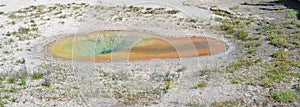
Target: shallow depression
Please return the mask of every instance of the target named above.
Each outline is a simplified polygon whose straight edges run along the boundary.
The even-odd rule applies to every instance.
[[[216,40],[211,38],[199,37],[182,37],[178,38],[170,37],[161,37],[153,34],[141,32],[127,31],[100,31],[98,32],[94,32],[83,35],[71,37],[65,39],[53,44],[48,47],[48,51],[54,56],[60,58],[78,60],[102,61],[105,60],[146,60],[160,58],[160,59],[169,58],[174,58],[187,57],[207,55],[211,55],[219,53],[226,51],[226,44],[222,41]]]

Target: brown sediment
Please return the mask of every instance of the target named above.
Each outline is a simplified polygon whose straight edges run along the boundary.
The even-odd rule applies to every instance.
[[[79,54],[74,55],[74,53],[70,53],[77,49],[73,46],[72,49],[64,49],[61,47],[66,47],[70,45],[73,45],[72,42],[76,41],[76,38],[64,40],[68,42],[66,43],[60,42],[49,47],[48,51],[54,56],[57,57],[82,61],[92,61],[115,60],[127,60],[131,61],[138,60],[163,59],[168,58],[178,58],[189,57],[200,56],[211,55],[227,51],[226,50],[226,44],[222,41],[210,38],[202,37],[182,37],[178,38],[172,37],[161,37],[154,35],[145,33],[147,34],[143,35],[143,38],[136,41],[132,45],[132,46],[121,49],[107,53],[92,55],[94,56],[86,56]],[[101,31],[105,34],[112,32],[113,31]],[[128,31],[115,31],[118,32],[126,32],[133,33]],[[80,44],[81,48],[84,48],[84,46]],[[141,35],[138,32],[137,35]],[[79,53],[81,52],[76,52]]]

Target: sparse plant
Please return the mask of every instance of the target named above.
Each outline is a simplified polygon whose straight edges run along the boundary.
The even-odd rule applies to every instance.
[[[12,98],[12,102],[15,102],[13,103],[17,102],[17,98]]]
[[[11,38],[8,40],[9,44],[10,44],[14,42],[15,42],[14,39]]]
[[[247,7],[244,9],[250,12],[252,9],[249,7]]]
[[[177,14],[181,11],[180,10],[176,10],[175,9],[171,10],[167,10],[167,13],[170,14]]]
[[[211,8],[210,10],[215,14],[217,15],[224,16],[231,18],[234,18],[235,16],[229,12],[225,10],[217,9],[215,9]]]
[[[27,61],[23,58],[19,60],[17,60],[17,63],[22,64],[23,64]]]
[[[183,67],[179,69],[175,72],[182,72],[186,70],[188,68],[185,67]]]
[[[51,85],[51,84],[48,79],[44,79],[46,80],[42,83],[42,86],[50,87]]]
[[[62,15],[57,18],[62,18],[63,19],[67,18],[67,15]]]
[[[300,83],[299,83],[294,86],[297,91],[300,91]]]
[[[8,79],[8,83],[12,84],[18,81],[18,78],[15,76],[13,76]]]
[[[208,84],[203,82],[198,83],[195,87],[196,88],[200,88],[209,86],[208,85]]]
[[[168,90],[173,88],[174,87],[173,84],[173,79],[174,75],[170,74],[170,72],[168,72],[165,74],[163,88],[165,92]]]
[[[299,15],[299,10],[289,9],[287,9],[286,12],[288,13],[287,17],[292,18],[297,17],[298,13]]]
[[[173,88],[174,87],[173,84],[173,80],[168,80],[170,81],[166,81],[163,86],[164,90],[166,90],[166,91]]]
[[[152,10],[152,8],[146,8],[146,10]]]
[[[234,6],[229,8],[231,10],[236,10],[240,7],[238,6]]]
[[[248,81],[246,84],[248,85],[252,85],[253,86],[257,85],[257,81],[253,80]]]
[[[145,10],[147,11],[143,13],[145,14],[154,14],[155,12],[155,10]]]
[[[286,44],[286,39],[283,37],[278,37],[276,38],[275,38],[271,40],[271,44],[278,47],[284,47]]]
[[[280,51],[282,52],[277,52],[272,54],[273,57],[280,61],[285,61],[286,60],[289,53],[288,52]]]
[[[239,84],[243,82],[244,80],[240,78],[235,78],[237,79],[234,79],[230,82],[233,84]]]
[[[221,30],[226,32],[226,34],[233,34],[235,32],[234,27],[228,24],[224,24],[220,25],[220,28]]]
[[[9,91],[9,92],[13,93],[14,91],[15,93],[17,89],[13,86],[12,85]]]
[[[196,23],[198,21],[195,19],[190,18],[185,20],[188,22]]]
[[[61,11],[54,13],[54,15],[57,15],[62,13],[62,11]]]
[[[32,78],[35,79],[39,79],[43,78],[43,75],[40,73],[37,72],[33,73],[33,74]]]
[[[262,86],[268,88],[277,86],[276,85],[273,81],[269,80],[263,80],[263,83],[261,84]]]
[[[118,99],[122,98],[123,96],[123,94],[121,92],[115,91],[114,90],[113,95],[114,97]]]
[[[236,107],[243,106],[243,107],[248,105],[243,101],[229,100],[228,101],[220,102],[215,102],[210,105],[210,106],[215,107]]]
[[[233,72],[238,70],[242,68],[246,68],[252,65],[254,64],[252,63],[256,62],[252,59],[247,59],[249,60],[240,60],[236,62],[229,63],[227,67],[226,65],[226,72],[233,73]]]
[[[250,54],[256,53],[257,49],[258,48],[250,48],[248,52]]]
[[[26,79],[22,79],[21,81],[21,85],[26,85]]]
[[[29,28],[24,28],[22,27],[18,29],[18,33],[21,34],[27,34],[31,31],[30,30]]]
[[[116,21],[122,21],[123,17],[119,16],[114,19]]]
[[[135,7],[131,5],[130,7],[129,5],[129,7],[130,10],[128,11],[132,12],[136,12],[140,11],[140,7]]]
[[[218,22],[221,22],[222,20],[222,18],[216,17],[214,20]]]
[[[236,33],[236,37],[240,40],[247,40],[248,34],[248,33],[243,30],[241,30]]]
[[[263,61],[263,60],[264,59],[260,58],[256,60],[255,59],[255,63],[259,63]]]
[[[8,99],[11,97],[9,95],[5,95],[3,98]]]
[[[9,54],[10,52],[6,50],[2,52],[5,54]]]
[[[250,42],[246,44],[245,45],[246,49],[247,48],[259,47],[263,44],[260,42]]]

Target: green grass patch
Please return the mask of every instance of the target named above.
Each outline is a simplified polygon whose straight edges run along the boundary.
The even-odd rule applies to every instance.
[[[295,101],[298,97],[299,95],[294,92],[289,90],[290,91],[279,91],[271,93],[272,98],[276,101],[278,102],[285,103],[291,102]]]

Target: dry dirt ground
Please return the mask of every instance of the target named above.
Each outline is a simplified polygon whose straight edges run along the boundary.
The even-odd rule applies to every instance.
[[[156,0],[151,1],[145,0],[95,0],[91,1],[83,0],[62,1],[58,0],[0,0],[0,90],[1,94],[0,101],[0,106],[160,106],[164,107],[171,106],[191,106],[195,107],[202,106],[299,106],[299,93],[300,87],[299,80],[300,74],[299,70],[300,64],[299,60],[300,32],[299,9],[288,4],[297,4],[284,1],[264,0],[169,0],[162,1]],[[82,62],[52,57],[47,51],[47,46],[65,38],[100,30],[121,30],[140,31],[155,34],[164,37],[184,37],[197,36],[213,38],[224,41],[228,46],[228,51],[216,55],[196,57],[167,59],[157,59],[131,62],[123,61]]]

